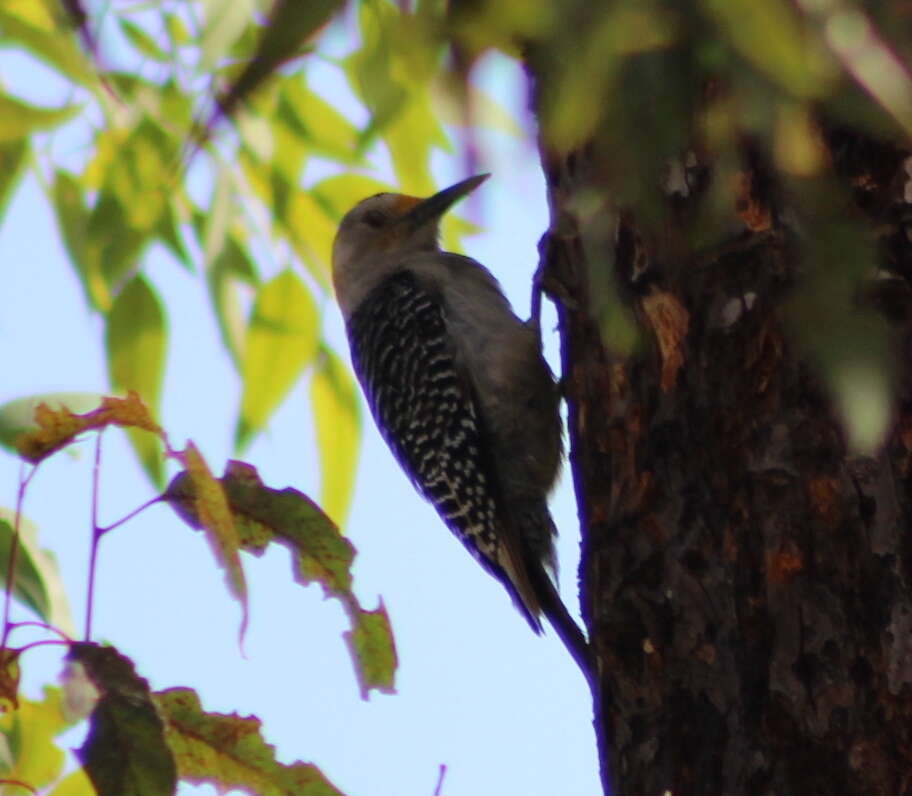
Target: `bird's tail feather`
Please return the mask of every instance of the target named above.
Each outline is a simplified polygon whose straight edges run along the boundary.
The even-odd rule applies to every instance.
[[[556,534],[556,529],[545,500],[541,498],[512,500],[512,517],[523,544],[525,579],[535,597],[534,601],[549,621],[557,634],[586,677],[591,679],[592,665],[590,646],[583,633],[569,613],[560,596],[552,576],[556,576],[556,563],[553,552],[553,539]],[[534,631],[541,632],[541,625],[538,621],[538,628],[533,624]]]

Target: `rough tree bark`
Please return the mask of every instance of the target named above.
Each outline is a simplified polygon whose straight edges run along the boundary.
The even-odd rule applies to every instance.
[[[580,507],[583,555],[581,577],[584,615],[597,660],[596,724],[606,787],[616,794],[912,794],[912,491],[912,404],[904,387],[898,391],[896,422],[880,455],[851,456],[826,388],[790,333],[786,305],[804,278],[806,264],[787,217],[780,176],[746,143],[741,184],[732,191],[733,234],[709,250],[693,251],[686,244],[687,204],[712,177],[712,162],[685,162],[694,196],[670,196],[667,226],[647,233],[613,197],[612,177],[595,140],[567,154],[541,150],[551,204],[551,226],[541,245],[545,286],[558,307],[572,472]],[[906,152],[820,123],[832,173],[856,199],[839,210],[876,230],[880,253],[893,276],[860,300],[873,301],[891,319],[900,358],[906,358],[907,276],[912,266],[905,217]],[[646,346],[626,357],[615,354],[596,317],[594,287],[608,278],[633,313]],[[579,198],[586,190],[602,203],[581,214]],[[543,61],[529,57],[530,72],[541,81]]]

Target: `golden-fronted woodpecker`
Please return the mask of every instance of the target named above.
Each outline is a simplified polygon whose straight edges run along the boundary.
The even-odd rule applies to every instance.
[[[579,629],[567,612],[548,573],[554,571],[554,526],[546,500],[559,472],[562,455],[562,433],[557,386],[543,357],[537,325],[517,318],[494,276],[483,266],[470,258],[440,250],[437,229],[443,213],[487,178],[480,174],[424,199],[384,192],[361,201],[342,220],[333,246],[333,278],[336,294],[346,325],[353,365],[379,430],[407,475],[469,551],[504,586],[535,632],[541,632],[540,615],[546,614],[582,669],[587,670],[587,645]]]

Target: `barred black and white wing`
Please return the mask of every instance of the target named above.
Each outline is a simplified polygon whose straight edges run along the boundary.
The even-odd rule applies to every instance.
[[[445,304],[410,271],[399,271],[377,286],[350,317],[347,326],[354,368],[381,434],[420,493],[432,503],[441,517],[474,557],[503,583],[535,631],[541,632],[539,601],[526,572],[527,557],[498,500],[497,475],[490,463],[481,413],[468,381],[460,372],[447,327]]]

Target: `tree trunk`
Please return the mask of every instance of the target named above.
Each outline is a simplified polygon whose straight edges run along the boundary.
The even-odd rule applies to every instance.
[[[731,194],[732,235],[702,251],[688,244],[688,204],[710,179],[714,164],[689,156],[679,168],[689,188],[667,195],[666,223],[647,230],[618,200],[596,139],[568,154],[541,149],[551,204],[551,227],[541,244],[545,288],[558,306],[571,464],[581,515],[583,614],[596,655],[596,725],[606,788],[617,794],[821,794],[912,794],[912,547],[909,480],[912,475],[912,416],[909,401],[899,404],[889,438],[877,457],[851,455],[829,392],[793,332],[793,300],[808,277],[807,243],[797,243],[780,201],[786,181],[746,146],[740,180]],[[833,210],[878,228],[879,249],[895,273],[869,300],[891,310],[895,340],[905,349],[905,272],[909,245],[901,216],[904,152],[821,126],[833,168],[859,202]],[[614,294],[635,320],[642,344],[627,353],[618,353],[605,329],[604,294]],[[843,318],[830,316],[824,321],[837,332]]]

